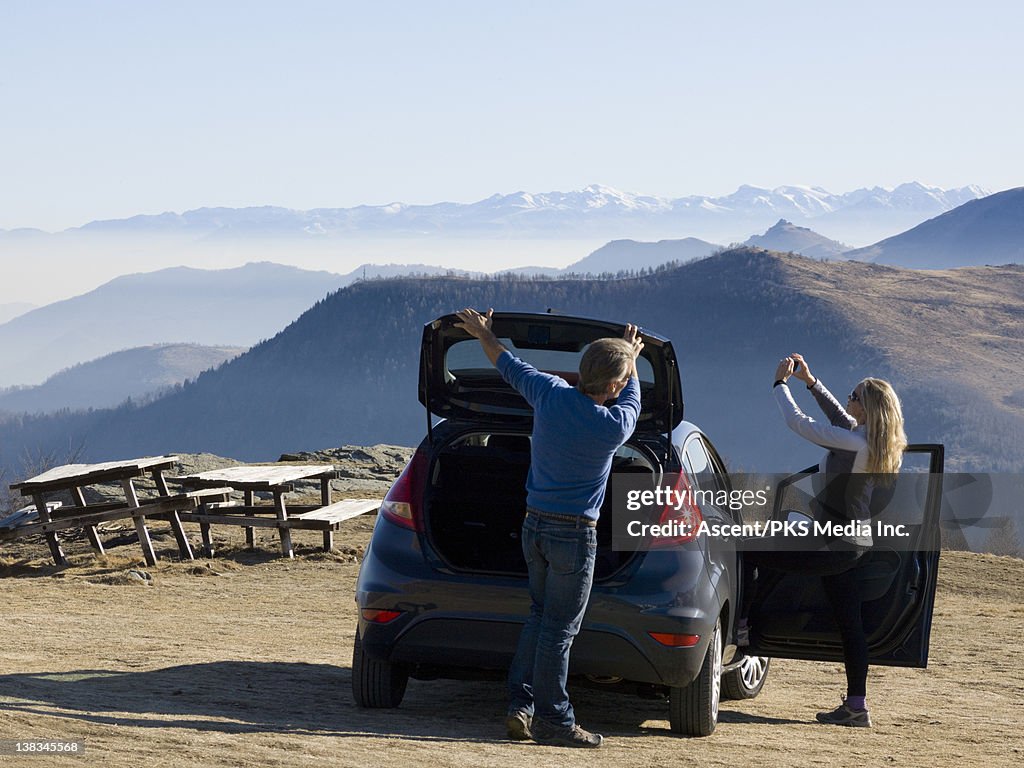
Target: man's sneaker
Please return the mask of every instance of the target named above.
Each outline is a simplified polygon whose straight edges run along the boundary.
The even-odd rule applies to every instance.
[[[532,718],[525,710],[517,710],[508,714],[505,721],[507,735],[509,739],[522,741],[532,739],[531,724]]]
[[[871,727],[871,722],[868,710],[864,709],[858,710],[850,708],[845,702],[833,711],[817,713],[816,718],[818,722],[825,724],[839,725],[851,727]]]
[[[588,732],[577,724],[570,727],[556,727],[538,720],[533,723],[533,739],[540,744],[554,746],[591,748],[601,747],[604,738],[599,734]]]

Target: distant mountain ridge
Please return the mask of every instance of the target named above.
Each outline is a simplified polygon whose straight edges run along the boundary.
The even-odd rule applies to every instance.
[[[743,244],[780,252],[790,252],[818,259],[838,257],[851,247],[821,235],[808,228],[799,227],[784,219],[780,220],[762,235],[754,235]]]
[[[244,352],[243,347],[210,347],[191,344],[165,344],[119,351],[92,361],[76,365],[54,375],[41,385],[0,391],[0,412],[44,413],[65,409],[112,408],[130,398],[136,401],[152,397],[173,386],[178,385]]]
[[[708,256],[721,246],[695,238],[686,238],[675,240],[663,240],[656,242],[639,242],[631,239],[611,241],[582,259],[569,265],[561,272],[599,275],[605,273],[614,274],[621,271],[629,271],[655,267],[672,261],[685,262]]]
[[[4,323],[33,309],[37,306],[26,302],[13,302],[9,303],[0,304],[0,324]]]
[[[168,396],[143,407],[0,424],[0,452],[6,462],[30,441],[36,446],[82,442],[94,460],[169,451],[206,451],[248,460],[275,458],[279,453],[357,442],[417,443],[425,432],[426,415],[415,398],[422,324],[462,306],[541,312],[552,306],[565,313],[636,322],[671,338],[679,357],[687,417],[706,427],[734,470],[773,471],[806,467],[819,452],[784,429],[768,387],[779,355],[793,350],[805,353],[816,374],[840,395],[867,374],[892,379],[903,400],[911,440],[947,444],[947,470],[1021,471],[1024,466],[1024,267],[974,268],[944,272],[916,272],[853,261],[824,262],[749,248],[740,248],[646,276],[620,280],[459,279],[447,278],[374,280],[354,283],[316,304],[279,334]],[[951,364],[948,349],[954,339],[959,352]]]
[[[924,222],[908,231],[881,241],[871,246],[850,251],[844,255],[848,258],[919,269],[944,269],[991,264],[1024,263],[1024,187],[1018,187],[969,202],[951,211]]]
[[[417,235],[422,236],[498,235],[505,236],[563,236],[574,233],[613,235],[627,226],[633,228],[628,236],[647,238],[655,231],[728,241],[752,231],[760,231],[780,217],[800,223],[819,219],[824,230],[844,238],[844,229],[869,227],[871,216],[888,235],[988,193],[977,185],[945,190],[913,182],[889,190],[875,186],[837,195],[819,187],[783,186],[772,189],[743,185],[731,194],[717,197],[702,195],[669,198],[626,192],[596,184],[577,191],[564,192],[496,194],[474,203],[441,202],[427,205],[394,204],[300,210],[274,206],[240,208],[217,207],[90,222],[63,234],[104,235],[165,235],[200,240],[246,237],[283,237],[314,240],[339,236]],[[28,236],[23,230],[0,233],[1,237]]]
[[[266,263],[258,263],[227,270],[204,270],[182,267],[121,276],[90,292],[29,311],[0,326],[0,386],[39,384],[58,371],[123,349],[172,342],[195,343],[217,346],[246,347],[274,335],[330,292],[350,282],[343,276]]]

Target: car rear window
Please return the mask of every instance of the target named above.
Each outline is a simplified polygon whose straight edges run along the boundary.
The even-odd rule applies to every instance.
[[[513,354],[539,370],[564,377],[570,384],[576,384],[579,362],[589,345],[578,351],[568,351],[528,348],[518,348],[509,338],[499,338],[500,342]],[[467,378],[477,378],[489,371],[496,377],[500,376],[490,363],[479,342],[475,338],[454,343],[447,351],[445,362],[448,371],[454,379]],[[654,384],[654,373],[649,361],[641,356],[637,362],[638,375],[641,383]]]

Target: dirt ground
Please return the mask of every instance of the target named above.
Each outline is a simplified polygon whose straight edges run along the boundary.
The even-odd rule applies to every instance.
[[[816,725],[814,711],[837,704],[844,682],[839,665],[776,660],[762,696],[746,702],[723,702],[719,729],[708,739],[681,739],[668,732],[667,704],[598,691],[576,690],[572,696],[581,723],[606,735],[603,749],[583,752],[505,741],[501,724],[505,704],[501,684],[488,682],[412,681],[402,707],[392,711],[360,710],[350,695],[351,648],[355,627],[354,582],[373,518],[350,520],[332,553],[318,552],[319,533],[295,531],[296,560],[283,560],[271,535],[257,539],[257,553],[242,551],[241,531],[215,527],[221,549],[216,559],[179,563],[169,534],[155,536],[161,563],[146,569],[136,543],[114,548],[106,558],[95,559],[81,541],[66,543],[74,565],[60,570],[47,561],[39,543],[0,547],[3,635],[0,645],[0,739],[83,740],[86,754],[79,758],[46,755],[0,757],[4,765],[197,766],[531,766],[833,766],[1007,766],[1024,764],[1024,656],[1024,560],[944,552],[928,670],[872,669],[868,685],[875,728],[866,731]],[[128,572],[134,569],[150,573],[148,582]]]

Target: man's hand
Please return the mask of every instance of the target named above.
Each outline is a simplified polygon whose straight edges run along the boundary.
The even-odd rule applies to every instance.
[[[477,339],[494,338],[494,335],[491,329],[492,324],[493,309],[488,309],[486,316],[471,308],[466,308],[456,313],[462,322],[456,323],[455,327],[462,329]]]
[[[484,351],[492,365],[496,363],[498,357],[507,350],[499,341],[491,329],[493,310],[489,308],[485,316],[471,308],[466,308],[456,313],[461,322],[455,323],[455,327],[462,329],[479,340]]]
[[[633,324],[627,324],[623,337],[628,342],[633,346],[633,355],[634,359],[637,357],[644,346],[639,334],[639,327]]]
[[[636,366],[636,360],[644,346],[642,339],[640,338],[638,326],[631,324],[627,324],[623,337],[633,347],[633,359],[630,374],[632,378],[639,378]]]

